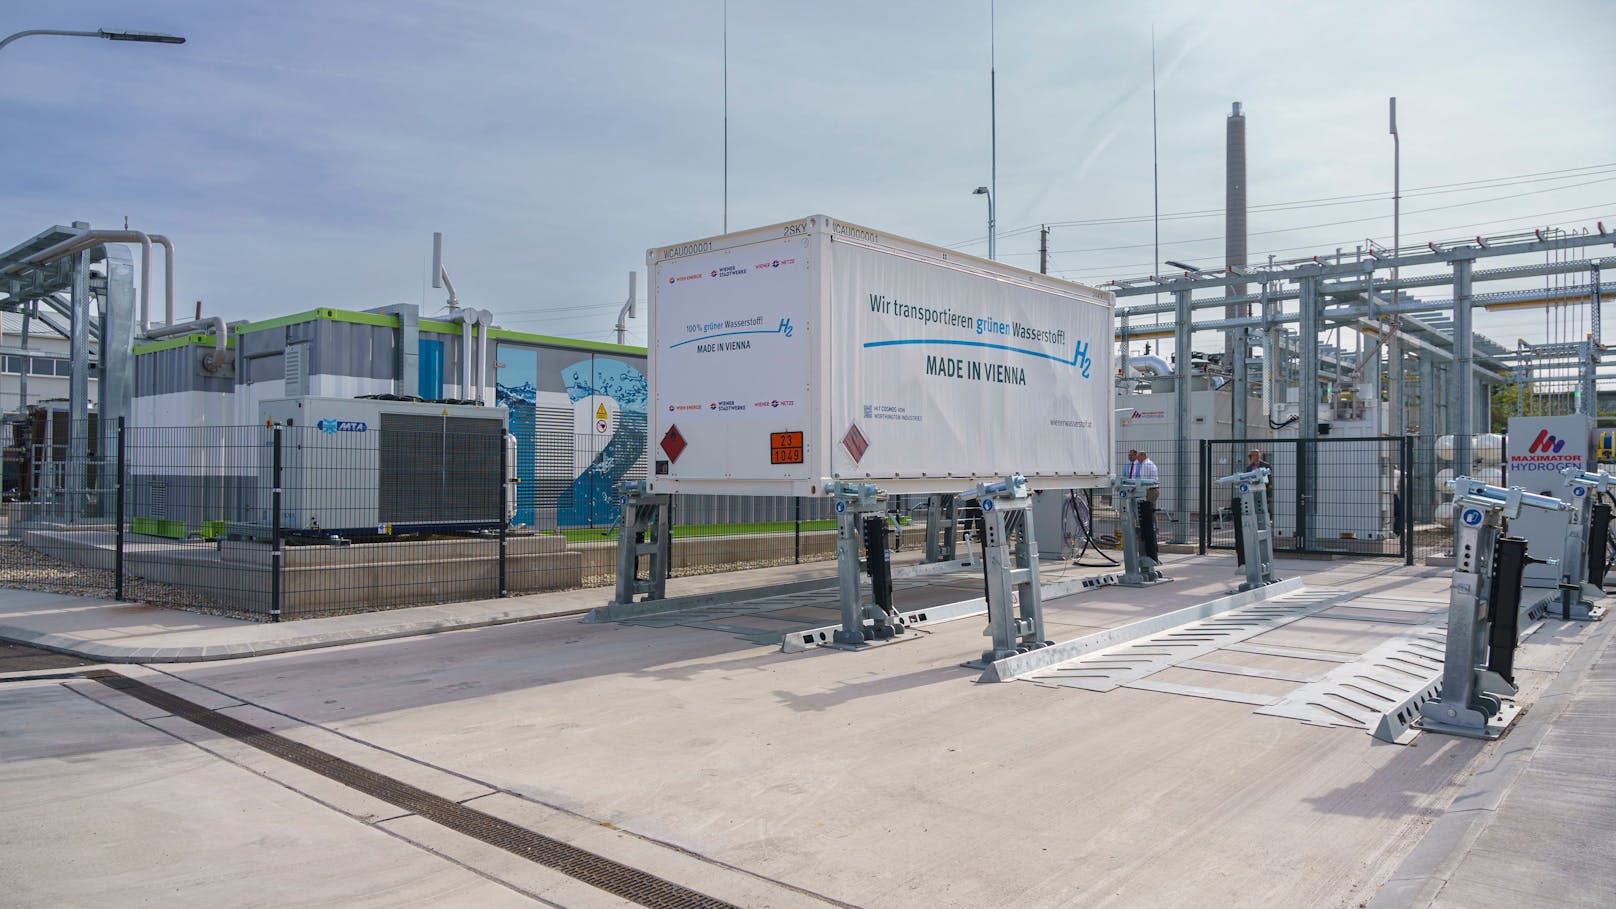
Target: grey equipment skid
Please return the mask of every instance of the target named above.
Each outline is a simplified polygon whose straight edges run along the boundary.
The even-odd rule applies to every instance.
[[[1518,639],[1519,607],[1524,569],[1530,559],[1525,538],[1501,536],[1501,520],[1518,518],[1523,506],[1561,512],[1571,507],[1556,498],[1491,486],[1465,476],[1452,480],[1455,515],[1455,565],[1452,578],[1440,697],[1420,704],[1421,729],[1475,738],[1497,738],[1519,712],[1519,708],[1506,700],[1519,691],[1513,680],[1513,658]]]
[[[1138,528],[1139,504],[1144,501],[1149,489],[1160,485],[1157,480],[1138,478],[1112,478],[1111,491],[1119,513],[1124,560],[1124,574],[1118,582],[1119,586],[1142,587],[1170,580],[1159,572],[1159,563],[1141,554]]]
[[[892,577],[889,550],[887,546],[886,495],[874,485],[832,481],[824,491],[834,499],[837,518],[837,561],[842,625],[833,635],[832,646],[844,649],[861,649],[878,640],[889,640],[906,632],[904,618],[892,605]],[[871,581],[873,603],[863,601],[860,578],[860,543],[865,549],[864,565]]]
[[[960,501],[978,501],[982,514],[985,585],[992,649],[982,652],[980,665],[989,665],[998,660],[1047,646],[1051,643],[1045,637],[1038,569],[1038,559],[1031,512],[1032,495],[1023,476],[1013,474],[1001,481],[980,484],[960,494]]]
[[[1272,523],[1267,506],[1266,490],[1270,481],[1269,468],[1256,469],[1218,478],[1215,483],[1234,486],[1234,502],[1237,507],[1241,524],[1243,553],[1246,580],[1238,587],[1241,592],[1276,583],[1273,566]]]
[[[1607,492],[1616,478],[1605,472],[1592,473],[1575,468],[1567,468],[1562,471],[1573,498],[1572,507],[1559,574],[1560,619],[1570,621],[1595,621],[1603,618],[1605,607],[1588,602],[1603,596],[1603,590],[1588,581],[1588,554],[1593,546],[1604,546],[1603,534],[1596,540],[1590,536],[1591,513],[1598,495]]]

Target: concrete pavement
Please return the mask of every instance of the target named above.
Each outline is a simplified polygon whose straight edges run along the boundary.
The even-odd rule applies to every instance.
[[[1517,819],[1539,824],[1574,806],[1579,830],[1596,837],[1615,816],[1613,750],[1593,747],[1615,695],[1600,684],[1616,659],[1608,627],[1546,622],[1517,656],[1528,715],[1500,744],[1424,735],[1411,748],[1380,744],[1361,732],[1253,715],[1250,705],[1124,687],[1104,694],[1020,683],[978,685],[958,664],[981,648],[980,620],[936,625],[901,645],[855,654],[818,650],[788,656],[738,637],[687,626],[581,625],[572,617],[240,659],[121,669],[210,708],[531,827],[743,905],[977,906],[1176,905],[1356,906],[1380,894],[1392,905],[1480,905],[1493,881],[1517,871],[1507,895],[1513,905],[1603,905],[1605,871],[1580,858],[1557,864],[1553,851],[1517,848]],[[161,890],[172,906],[226,902],[203,868],[234,878],[250,896],[299,893],[286,863],[317,861],[278,838],[240,833],[270,818],[285,835],[326,847],[353,867],[352,883],[315,877],[304,905],[364,904],[341,885],[365,883],[397,904],[502,905],[430,863],[400,868],[391,846],[413,849],[524,899],[571,906],[622,904],[418,818],[395,811],[88,681],[14,683],[1,687],[0,794],[8,830],[16,791],[60,792],[70,813],[17,809],[33,834],[1,844],[28,902],[129,904]],[[1229,558],[1170,560],[1176,583],[1141,591],[1106,588],[1046,605],[1053,636],[1071,637],[1214,596],[1230,587]],[[1350,655],[1403,630],[1381,610],[1341,607],[1252,640],[1291,654]],[[1313,585],[1424,604],[1443,597],[1443,572],[1363,561],[1281,564]],[[86,607],[68,633],[134,647],[165,634],[220,633],[208,618],[184,615],[185,628]],[[107,847],[81,820],[100,813],[125,832],[159,844],[171,873],[98,863]],[[227,832],[215,840],[190,832],[175,808],[211,799]],[[1298,658],[1223,650],[1207,663],[1300,671]],[[1453,816],[1487,814],[1486,825],[1452,837]],[[1217,685],[1276,686],[1270,679],[1227,675]],[[95,637],[95,617],[120,615],[124,625]],[[271,789],[319,816],[272,804]],[[1575,886],[1548,891],[1558,872]],[[72,747],[40,746],[73,735]],[[1169,670],[1188,685],[1195,671]]]

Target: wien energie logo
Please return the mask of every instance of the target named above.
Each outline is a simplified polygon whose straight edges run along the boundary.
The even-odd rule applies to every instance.
[[[1528,449],[1529,454],[1557,454],[1564,448],[1566,441],[1557,439],[1546,430],[1541,430]]]

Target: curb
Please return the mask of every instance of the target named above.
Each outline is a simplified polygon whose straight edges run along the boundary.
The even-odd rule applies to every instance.
[[[0,626],[0,640],[107,663],[125,664],[206,662],[237,659],[371,642],[545,619],[584,615],[587,608],[553,612],[508,612],[458,620],[451,618],[422,620],[391,625],[377,629],[308,634],[273,642],[182,646],[126,646],[86,641],[67,635],[38,633]]]

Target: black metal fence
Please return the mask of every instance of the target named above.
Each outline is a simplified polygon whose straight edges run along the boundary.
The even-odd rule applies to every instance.
[[[5,584],[84,595],[117,597],[264,620],[291,619],[614,583],[618,538],[617,483],[644,476],[643,451],[612,448],[610,439],[566,433],[515,438],[491,412],[486,419],[399,418],[361,429],[323,420],[314,425],[139,428],[33,422],[5,450],[5,520],[12,542],[0,545]],[[1241,469],[1254,446],[1274,468],[1276,551],[1417,559],[1451,547],[1440,481],[1445,466],[1433,439],[1408,438],[1229,441],[1200,442],[1187,462],[1175,442],[1143,443],[1162,480],[1158,522],[1160,542],[1227,550],[1235,545],[1228,488],[1212,481]],[[685,575],[835,559],[833,503],[823,498],[675,496],[670,573]],[[924,547],[926,497],[894,496],[888,505],[896,549]],[[1094,513],[1087,523],[1102,540],[1117,530],[1104,495],[1085,496]]]
[[[1216,479],[1248,469],[1253,449],[1271,469],[1273,545],[1276,552],[1355,555],[1398,558],[1411,565],[1419,548],[1437,549],[1446,529],[1418,523],[1410,490],[1430,484],[1415,471],[1414,437],[1239,440],[1210,440],[1200,442],[1201,549],[1234,549],[1235,537],[1232,485],[1215,483]]]
[[[0,547],[0,567],[26,566],[24,585],[82,595],[132,599],[208,612],[275,621],[614,583],[618,535],[616,496],[603,493],[624,479],[621,458],[592,437],[533,438],[527,451],[490,412],[489,419],[461,420],[387,416],[375,427],[320,420],[316,425],[108,428],[107,457],[72,458],[69,445],[9,446],[6,518],[15,543]],[[671,574],[684,575],[835,559],[835,528],[829,500],[785,497],[677,496],[674,505]],[[890,503],[897,542],[919,546],[920,527],[902,496]]]

